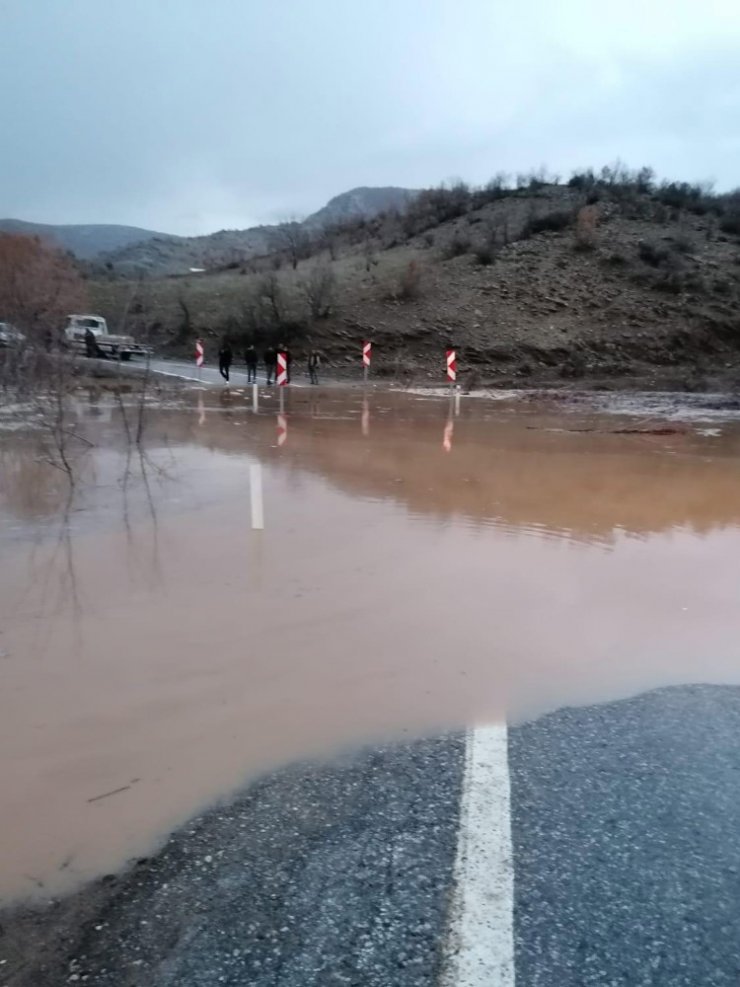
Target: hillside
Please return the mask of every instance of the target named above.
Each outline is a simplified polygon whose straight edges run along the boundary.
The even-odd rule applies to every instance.
[[[214,346],[225,333],[236,341],[287,338],[299,359],[309,337],[337,372],[359,372],[359,346],[364,337],[374,341],[374,373],[409,380],[442,380],[443,350],[449,340],[458,347],[463,384],[555,385],[576,380],[609,387],[629,385],[699,388],[740,385],[740,223],[737,195],[703,201],[683,187],[641,188],[637,183],[557,186],[538,184],[518,190],[433,190],[418,197],[403,217],[378,217],[338,231],[293,271],[273,257],[253,266],[190,277],[156,280],[141,286],[131,312],[129,328],[149,335],[164,351],[189,353],[194,335],[204,335]],[[118,326],[131,289],[111,279],[90,284],[95,305]]]
[[[0,219],[0,231],[39,237],[73,254],[79,259],[90,260],[105,252],[115,251],[160,235],[150,230],[135,227],[107,224],[57,225],[34,223],[13,219]]]
[[[415,190],[390,186],[392,187],[359,187],[334,197],[322,208],[305,219],[303,225],[313,229],[346,222],[360,218],[371,218],[379,214],[393,210],[404,210],[410,201],[419,193]]]
[[[279,249],[293,250],[300,256],[305,254],[308,241],[318,236],[325,226],[371,218],[390,209],[402,209],[415,195],[414,190],[392,188],[356,188],[333,198],[327,205],[304,220],[237,230],[222,230],[215,233],[196,237],[156,236],[144,242],[133,244],[103,255],[97,260],[119,276],[152,276],[181,275],[193,268],[215,269],[232,265],[236,266]]]

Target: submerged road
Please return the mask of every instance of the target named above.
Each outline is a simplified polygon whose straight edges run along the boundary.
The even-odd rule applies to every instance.
[[[502,726],[348,755],[327,765],[294,767],[267,777],[227,804],[214,808],[173,835],[158,854],[44,909],[0,913],[0,984],[12,987],[50,987],[75,982],[108,987],[202,987],[218,984],[293,987],[442,985],[543,987],[736,985],[740,980],[740,688],[697,686],[666,689],[612,704],[566,709],[508,731]]]

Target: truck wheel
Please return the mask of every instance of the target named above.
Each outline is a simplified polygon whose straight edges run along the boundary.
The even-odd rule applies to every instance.
[[[122,352],[118,355],[120,355],[120,360],[123,361],[129,361],[131,357],[131,353],[129,352]]]

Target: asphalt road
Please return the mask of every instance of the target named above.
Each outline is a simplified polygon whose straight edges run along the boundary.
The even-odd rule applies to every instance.
[[[47,987],[76,982],[109,987],[182,987],[223,984],[256,987],[384,987],[445,984],[457,852],[461,828],[460,807],[467,784],[464,737],[450,736],[354,754],[327,765],[293,767],[257,782],[232,802],[213,809],[172,836],[160,853],[47,908],[0,913],[0,986]],[[514,893],[511,903],[517,987],[735,985],[740,982],[740,689],[703,686],[664,690],[614,704],[565,710],[508,731],[508,757]]]
[[[159,374],[175,376],[181,379],[190,380],[210,385],[215,384],[225,385],[225,380],[220,374],[217,366],[211,365],[204,365],[199,371],[194,362],[154,359],[149,364],[151,370]],[[247,387],[247,374],[244,364],[240,361],[234,363],[230,372],[230,383],[236,386]],[[294,373],[291,385],[300,387],[305,385],[309,382],[305,379],[304,368],[300,367],[300,372]],[[266,377],[264,366],[260,364],[257,374],[257,382],[262,386],[266,384]],[[135,365],[144,366],[142,362],[137,360]]]

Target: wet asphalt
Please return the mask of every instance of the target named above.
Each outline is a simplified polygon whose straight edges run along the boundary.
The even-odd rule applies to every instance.
[[[257,782],[236,799],[206,813],[172,836],[159,853],[48,908],[0,913],[0,987],[58,987],[69,982],[118,987],[194,987],[217,985],[268,987],[385,987],[438,984],[444,956],[463,771],[464,738],[454,735],[348,755],[327,765],[292,767]],[[516,984],[520,987],[737,985],[740,981],[740,689],[698,686],[663,690],[614,704],[562,710],[509,731],[509,757],[515,877]]]
[[[509,755],[512,789],[512,833],[515,861],[515,936],[517,983],[523,987],[609,987],[613,986],[718,987],[740,984],[740,689],[699,686],[661,690],[621,703],[562,711],[510,732]]]

